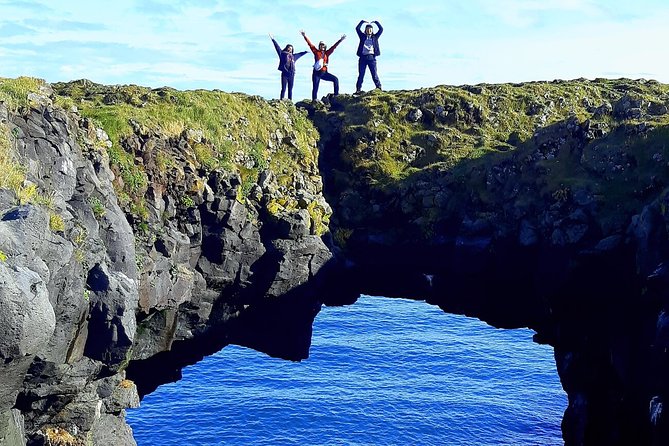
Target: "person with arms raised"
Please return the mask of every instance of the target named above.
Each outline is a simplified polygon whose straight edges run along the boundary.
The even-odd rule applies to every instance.
[[[339,44],[346,38],[345,34],[333,45],[328,49],[324,42],[319,42],[317,49],[309,39],[303,30],[300,32],[314,55],[315,63],[313,68],[312,79],[313,86],[312,91],[312,100],[316,101],[318,92],[319,84],[321,80],[329,81],[333,82],[334,90],[334,95],[338,95],[339,91],[339,79],[328,71],[329,57]]]
[[[307,53],[307,51],[296,53],[293,52],[294,50],[293,46],[288,43],[282,51],[279,45],[270,33],[269,36],[273,43],[279,59],[278,71],[281,71],[281,86],[280,99],[283,99],[287,88],[288,99],[292,101],[292,93],[295,75],[295,62],[301,57]]]
[[[359,58],[358,65],[358,78],[356,84],[356,93],[361,93],[361,90],[366,69],[369,68],[369,70],[376,88],[381,89],[381,83],[378,76],[376,59],[380,54],[380,50],[378,40],[384,29],[378,21],[368,22],[362,19],[355,28],[359,38],[359,45],[356,53]],[[374,33],[372,22],[377,25],[378,32]],[[364,32],[359,28],[366,23]]]

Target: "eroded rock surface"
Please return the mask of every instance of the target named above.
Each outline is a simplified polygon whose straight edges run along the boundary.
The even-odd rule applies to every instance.
[[[562,426],[566,445],[665,444],[669,439],[669,421],[663,410],[669,395],[669,267],[668,202],[669,170],[669,87],[648,81],[572,81],[568,82],[442,87],[406,92],[372,92],[354,97],[342,95],[317,103],[292,104],[235,94],[99,85],[84,80],[52,87],[43,83],[22,102],[0,104],[0,147],[24,168],[22,182],[0,188],[0,443],[48,445],[60,438],[74,443],[134,445],[124,412],[160,384],[180,378],[181,369],[233,342],[284,358],[298,361],[308,356],[312,323],[322,304],[352,303],[360,293],[424,299],[448,311],[473,315],[499,327],[532,327],[538,341],[554,346],[557,369],[570,400]]]

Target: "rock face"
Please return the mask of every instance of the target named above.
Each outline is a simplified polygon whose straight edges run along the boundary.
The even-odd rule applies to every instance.
[[[313,319],[320,308],[321,278],[332,255],[322,240],[315,219],[328,216],[315,156],[296,158],[302,167],[291,176],[275,168],[266,170],[250,188],[242,175],[249,172],[202,167],[195,153],[209,143],[192,128],[171,136],[134,122],[132,132],[113,142],[91,119],[53,105],[54,93],[47,90],[33,96],[30,106],[13,112],[0,104],[6,149],[10,147],[16,162],[26,167],[24,184],[2,190],[0,208],[0,437],[4,444],[67,444],[134,445],[131,429],[124,422],[125,409],[139,405],[139,396],[166,382],[178,379],[182,367],[235,342],[293,360],[307,358]],[[279,131],[289,126],[290,113],[302,115],[293,107],[284,113],[284,122],[270,122],[276,131],[269,141],[275,157],[291,157],[289,151],[316,152],[315,139],[303,141]],[[129,165],[110,164],[110,157],[119,157],[115,144],[132,155]]]
[[[448,311],[473,315],[499,327],[532,327],[538,342],[552,344],[561,381],[570,398],[562,426],[566,445],[667,444],[669,420],[663,411],[668,389],[669,303],[669,193],[669,87],[651,81],[579,81],[454,87],[329,98],[325,104],[272,102],[244,95],[96,85],[86,80],[51,86],[41,83],[26,97],[0,98],[0,168],[18,174],[21,181],[0,180],[0,443],[9,445],[94,444],[134,445],[124,412],[162,383],[180,379],[181,369],[233,342],[294,361],[308,357],[312,322],[322,304],[351,304],[360,293],[426,299]]]
[[[667,118],[663,106],[669,98],[667,87],[656,83],[600,80],[449,88],[393,93],[375,92],[356,99],[344,97],[328,108],[305,106],[322,134],[321,164],[326,195],[334,210],[331,229],[349,263],[346,271],[352,291],[380,295],[424,298],[447,311],[473,315],[499,327],[530,327],[537,331],[536,340],[554,346],[558,373],[569,400],[562,427],[565,444],[666,444],[669,419],[662,409],[667,397],[667,352],[664,345],[667,317],[668,197]]]

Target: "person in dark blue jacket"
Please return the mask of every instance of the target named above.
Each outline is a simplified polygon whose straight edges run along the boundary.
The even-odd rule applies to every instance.
[[[366,69],[369,68],[369,70],[376,88],[381,89],[381,83],[378,76],[377,69],[376,59],[380,54],[380,50],[378,40],[384,29],[378,21],[366,22],[365,20],[361,20],[356,27],[356,31],[360,40],[356,54],[359,58],[358,67],[359,74],[356,84],[356,92],[360,94]],[[374,33],[372,23],[377,24],[378,32]],[[366,23],[364,32],[359,28]]]
[[[287,88],[288,99],[292,101],[292,92],[295,75],[295,62],[301,57],[307,53],[307,51],[296,53],[293,52],[293,46],[288,43],[282,51],[279,45],[273,37],[272,34],[269,34],[279,58],[278,70],[281,71],[281,88],[280,99],[284,99]]]

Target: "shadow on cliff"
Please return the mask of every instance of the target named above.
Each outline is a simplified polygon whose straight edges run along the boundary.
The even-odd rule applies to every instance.
[[[127,369],[127,376],[136,383],[140,397],[152,392],[161,384],[181,380],[183,368],[219,351],[228,345],[234,344],[254,349],[272,356],[293,361],[299,361],[308,358],[311,342],[313,322],[323,303],[323,297],[331,292],[337,280],[336,274],[338,261],[334,259],[324,265],[308,282],[298,286],[278,297],[262,298],[271,284],[276,271],[277,253],[268,251],[253,266],[257,280],[247,289],[229,292],[217,299],[211,312],[211,321],[217,321],[204,332],[196,333],[192,339],[174,341],[169,350],[158,353],[147,359],[131,361]],[[241,302],[254,302],[251,304],[238,304]],[[238,310],[231,313],[231,307]]]
[[[556,329],[547,327],[577,311],[582,322],[609,307],[611,296],[639,295],[642,288],[637,274],[635,248],[625,239],[631,220],[668,187],[667,167],[655,159],[669,157],[666,144],[669,127],[622,123],[612,130],[600,123],[569,118],[537,129],[526,141],[514,134],[504,147],[446,169],[436,164],[385,184],[383,179],[372,180],[366,170],[354,171],[342,137],[344,123],[335,116],[344,109],[335,103],[327,111],[303,104],[322,135],[319,161],[324,179],[324,194],[334,210],[331,229],[346,235],[337,241],[346,260],[349,286],[360,293],[421,299],[440,305],[445,311],[475,316],[495,326],[509,328],[528,326],[540,332],[539,341],[554,342]],[[434,124],[426,123],[426,129],[435,130]],[[590,311],[581,311],[586,303]]]
[[[326,197],[335,210],[332,230],[344,229],[347,237],[342,243],[349,286],[360,293],[428,300],[446,311],[476,317],[498,328],[530,327],[536,331],[535,341],[555,347],[556,367],[569,400],[562,427],[565,445],[591,445],[664,444],[668,424],[661,411],[667,394],[666,378],[667,350],[661,351],[669,306],[666,289],[654,290],[651,271],[668,261],[666,201],[669,173],[666,162],[669,127],[625,122],[612,130],[571,118],[540,129],[530,139],[513,141],[516,151],[492,154],[458,164],[455,175],[433,168],[420,171],[381,189],[364,176],[355,177],[343,155],[344,143],[327,118],[323,120],[321,162]],[[426,227],[423,215],[435,213],[433,205],[445,190],[444,211]],[[415,197],[428,198],[413,209],[407,203]],[[421,193],[430,188],[442,189],[433,194]]]

